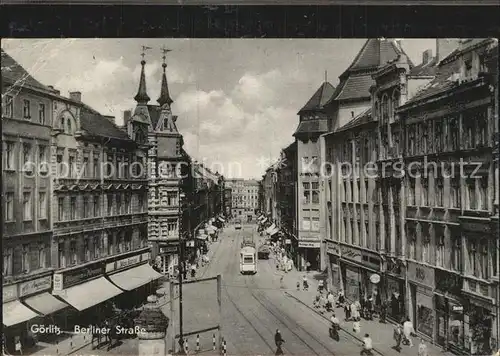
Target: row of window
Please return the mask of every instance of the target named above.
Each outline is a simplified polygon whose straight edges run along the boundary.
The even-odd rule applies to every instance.
[[[48,172],[48,163],[47,159],[48,145],[37,145],[38,161],[35,160],[34,153],[33,144],[29,142],[24,142],[20,145],[22,150],[19,155],[16,155],[16,143],[12,141],[4,141],[4,170],[16,170],[17,164],[16,157],[21,157],[20,167],[21,167],[27,170],[31,170],[35,168],[31,164],[39,165],[41,173]]]
[[[14,97],[11,95],[5,95],[4,117],[9,118],[13,118],[14,112]],[[23,120],[32,120],[31,111],[31,102],[27,99],[23,99],[22,103],[23,111]],[[44,125],[46,122],[46,107],[44,103],[38,103],[38,115],[37,119],[39,123]]]
[[[32,221],[34,217],[33,213],[34,213],[33,209],[34,193],[32,192],[22,192],[22,217],[23,221]],[[15,197],[13,192],[5,192],[5,222],[12,222],[16,220],[14,205],[14,201]],[[47,192],[38,192],[37,209],[36,216],[39,220],[43,220],[48,218],[48,211]]]
[[[77,154],[75,150],[68,150],[67,161],[64,160],[64,151],[59,148],[57,154],[58,174],[60,177],[75,178],[100,178],[102,173],[108,178],[116,178],[120,179],[137,178],[144,176],[146,169],[143,158],[135,157],[131,155],[106,153],[106,162],[100,161],[100,154],[94,152],[92,155],[88,153],[84,153],[80,168],[77,165]],[[100,167],[101,163],[103,167]]]
[[[75,220],[85,218],[98,217],[102,215],[101,208],[101,196],[97,195],[94,196],[84,195],[80,196],[58,197],[58,221]],[[144,194],[118,193],[107,194],[106,199],[106,215],[108,216],[124,214],[140,213],[145,211],[144,200]]]
[[[62,242],[58,244],[58,264],[59,268],[63,268],[76,265],[104,257],[122,253],[145,247],[147,246],[147,235],[143,234],[139,239],[133,239],[131,233],[124,233],[110,239],[107,235],[83,239],[83,246],[78,246],[77,241],[72,239],[68,244]]]
[[[29,273],[29,272],[48,267],[48,261],[50,250],[49,245],[43,244],[32,245],[28,244],[23,244],[19,250],[15,250],[11,248],[5,248],[3,251],[3,268],[2,272],[3,276],[10,276],[22,273]],[[19,271],[14,270],[14,258],[20,260]],[[15,253],[20,255],[14,255]]]

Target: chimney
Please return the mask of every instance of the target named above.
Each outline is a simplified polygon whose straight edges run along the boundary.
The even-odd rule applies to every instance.
[[[438,62],[444,59],[445,58],[457,48],[458,48],[460,41],[459,39],[436,39],[436,54],[437,60]]]
[[[68,93],[70,94],[70,99],[73,101],[77,102],[81,102],[81,92],[77,91],[73,92]]]
[[[131,110],[125,110],[123,113],[123,119],[124,127],[126,128],[128,125],[129,120],[130,122],[131,116]]]
[[[423,65],[427,64],[431,61],[433,57],[432,56],[432,49],[428,49],[424,51],[422,57],[422,63]]]
[[[114,124],[116,124],[115,119],[115,117],[114,116],[104,115],[102,116],[104,117]]]

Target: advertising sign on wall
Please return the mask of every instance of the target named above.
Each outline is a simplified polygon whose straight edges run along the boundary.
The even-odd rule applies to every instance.
[[[19,297],[21,297],[37,293],[46,290],[50,289],[52,281],[51,276],[48,276],[36,279],[19,284]]]
[[[435,288],[435,282],[434,269],[431,268],[424,265],[418,264],[414,262],[408,261],[408,279],[413,282],[420,284],[429,288]]]
[[[299,242],[299,247],[308,248],[320,248],[320,242],[301,241],[299,241]]]
[[[52,289],[55,291],[60,291],[67,288],[78,284],[86,280],[88,280],[103,274],[104,270],[104,266],[101,264],[95,264],[97,265],[88,266],[81,268],[60,273],[55,273],[53,279],[54,284]]]

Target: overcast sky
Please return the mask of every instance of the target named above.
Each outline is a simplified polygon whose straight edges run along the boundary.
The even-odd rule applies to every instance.
[[[178,115],[178,128],[184,136],[185,146],[190,155],[214,168],[227,177],[260,178],[269,162],[278,159],[280,150],[293,141],[292,135],[298,124],[297,112],[308,100],[324,80],[326,70],[330,84],[337,86],[339,76],[349,65],[363,45],[364,39],[189,39],[2,39],[2,47],[38,80],[46,85],[52,85],[67,97],[69,91],[82,91],[82,101],[104,114],[115,116],[118,124],[122,123],[123,111],[135,107],[134,97],[138,87],[142,44],[153,48],[146,53],[146,70],[147,90],[153,105],[159,96],[161,77],[161,46],[174,50],[168,54],[167,77],[172,98],[174,115]],[[412,39],[402,41],[402,47],[415,64],[420,64],[423,50],[431,49],[435,55],[435,39]]]

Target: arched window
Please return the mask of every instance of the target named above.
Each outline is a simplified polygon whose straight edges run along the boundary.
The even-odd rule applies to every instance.
[[[69,119],[68,117],[67,122],[68,134],[72,134],[73,133],[72,130],[72,125],[70,117]]]
[[[375,110],[374,115],[377,120],[380,119],[379,114],[379,103],[377,102],[375,102]]]
[[[392,100],[391,117],[394,118],[395,116],[395,110],[399,107],[400,95],[399,90],[395,90],[393,93]]]
[[[65,131],[65,127],[64,122],[65,121],[63,116],[62,118],[61,116],[60,121],[60,129],[64,131]]]

